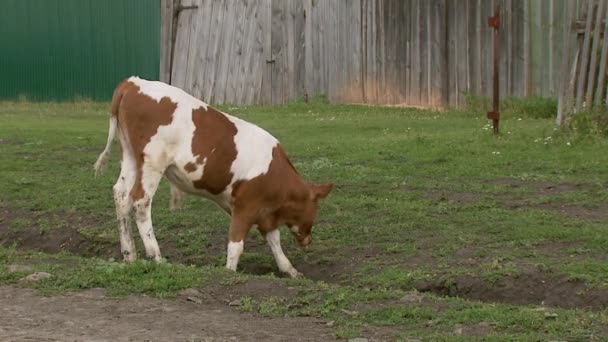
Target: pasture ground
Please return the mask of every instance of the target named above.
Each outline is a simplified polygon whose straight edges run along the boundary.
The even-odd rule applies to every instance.
[[[608,332],[608,141],[585,124],[568,133],[554,131],[553,118],[537,118],[542,111],[518,102],[503,110],[502,135],[495,138],[481,110],[435,112],[416,109],[326,105],[322,103],[267,107],[221,107],[225,111],[262,126],[281,140],[297,169],[309,181],[335,183],[334,191],[322,206],[314,232],[314,246],[310,252],[300,251],[287,231],[283,230],[284,251],[307,279],[285,279],[278,273],[270,251],[257,231],[250,232],[238,274],[223,270],[228,220],[211,202],[187,196],[180,211],[168,211],[169,189],[165,180],[154,199],[153,216],[156,233],[167,263],[159,265],[142,260],[128,266],[120,262],[112,192],[119,165],[116,145],[107,175],[94,179],[92,166],[107,140],[108,103],[50,103],[2,102],[0,110],[0,300],[0,338],[129,340],[174,338],[191,341],[280,339],[320,340],[364,337],[370,340],[496,341],[525,340],[607,340]],[[34,271],[47,271],[54,276],[33,284],[18,280]]]

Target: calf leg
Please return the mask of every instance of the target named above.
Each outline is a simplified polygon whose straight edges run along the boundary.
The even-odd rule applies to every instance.
[[[145,248],[147,257],[153,259],[159,263],[162,259],[159,246],[154,233],[151,216],[151,210],[153,198],[164,172],[156,170],[148,165],[144,164],[141,171],[139,171],[136,181],[131,191],[131,195],[136,214],[136,223]]]
[[[234,215],[232,218],[231,225],[229,231],[229,240],[227,248],[227,259],[226,268],[227,268],[233,271],[236,271],[238,265],[239,259],[244,249],[244,240],[251,226],[252,225],[243,220],[239,219],[237,215]]]
[[[290,277],[295,278],[303,277],[303,274],[299,272],[293,267],[291,263],[285,255],[282,250],[280,242],[280,231],[278,228],[266,233],[265,237],[270,247],[277,264],[279,270],[289,275]]]
[[[171,193],[170,203],[169,207],[171,211],[177,210],[181,207],[181,203],[183,195],[183,194],[174,184],[170,183]]]
[[[119,227],[121,248],[121,252],[123,256],[124,261],[129,262],[135,261],[137,257],[134,240],[132,234],[129,215],[131,211],[131,199],[128,193],[128,189],[132,186],[135,180],[135,165],[128,155],[123,154],[121,165],[121,173],[116,183],[113,188],[114,198],[116,209],[116,214]]]

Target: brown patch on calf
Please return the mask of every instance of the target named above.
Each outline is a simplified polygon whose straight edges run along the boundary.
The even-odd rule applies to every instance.
[[[225,115],[210,107],[206,110],[202,107],[192,111],[192,119],[195,126],[192,143],[192,149],[193,155],[198,156],[196,162],[204,167],[202,178],[192,183],[197,188],[205,190],[215,195],[219,194],[224,191],[231,181],[233,176],[230,170],[232,163],[236,158],[237,154],[234,138],[237,132],[237,128]]]
[[[311,191],[308,185],[302,181],[290,162],[282,146],[278,145],[273,148],[273,157],[268,172],[250,180],[236,182],[233,186],[232,195],[234,199],[234,212],[250,221],[250,225],[257,224],[260,231],[264,234],[271,231],[284,224],[290,224],[299,225],[304,232],[309,234],[316,212],[316,204],[311,198]]]
[[[144,149],[151,139],[157,132],[159,127],[168,125],[172,122],[173,114],[177,107],[177,104],[171,101],[170,97],[164,97],[158,102],[151,98],[143,94],[139,93],[139,87],[131,82],[123,82],[118,87],[115,92],[112,103],[112,111],[117,110],[117,116],[121,131],[125,135],[136,163],[137,168],[136,179],[130,195],[133,200],[137,200],[143,198],[145,194],[142,184],[142,168],[144,161]]]
[[[193,162],[189,162],[184,166],[184,170],[190,173],[195,172],[197,168],[196,164],[192,163]]]

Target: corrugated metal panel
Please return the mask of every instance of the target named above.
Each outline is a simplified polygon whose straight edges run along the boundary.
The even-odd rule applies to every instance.
[[[67,100],[77,98],[89,98],[97,100],[110,100],[114,88],[119,81],[130,75],[137,75],[151,79],[158,79],[159,69],[160,0],[44,0],[3,0],[0,13],[0,99],[12,99],[23,97],[33,100]]]

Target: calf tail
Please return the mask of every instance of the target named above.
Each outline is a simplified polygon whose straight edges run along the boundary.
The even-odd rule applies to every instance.
[[[106,168],[110,157],[111,146],[116,136],[117,128],[118,124],[117,117],[118,116],[112,115],[109,122],[109,130],[108,134],[107,143],[104,150],[99,156],[94,166],[95,172],[95,176],[99,176],[102,175]]]
[[[118,127],[118,113],[121,101],[126,90],[130,84],[128,80],[125,80],[118,85],[113,94],[111,106],[111,112],[112,114],[109,121],[109,129],[107,143],[103,152],[99,156],[94,166],[95,172],[95,176],[99,176],[103,174],[107,166],[110,156],[111,147],[112,143],[115,139]]]

